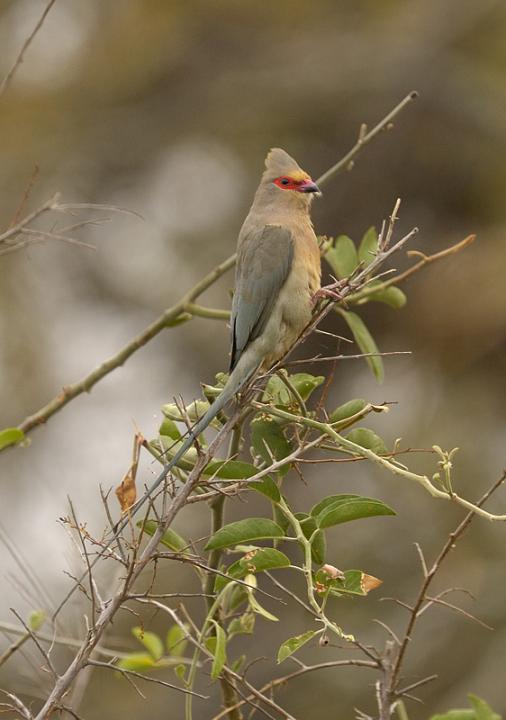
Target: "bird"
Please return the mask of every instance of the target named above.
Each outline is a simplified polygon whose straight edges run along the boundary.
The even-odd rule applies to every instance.
[[[130,516],[141,507],[221,410],[260,371],[266,371],[287,352],[311,320],[314,300],[320,290],[321,274],[320,252],[310,215],[312,198],[320,194],[319,187],[288,153],[280,148],[271,148],[265,160],[265,168],[251,207],[238,235],[235,287],[232,303],[230,373],[222,391],[203,416],[193,426],[177,451],[142,497],[127,511]],[[129,522],[126,518],[114,528],[118,532]]]

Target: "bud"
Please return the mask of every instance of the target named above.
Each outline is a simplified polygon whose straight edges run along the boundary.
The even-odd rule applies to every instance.
[[[331,579],[336,580],[334,579],[344,580],[345,576],[343,572],[334,566],[329,564],[326,564],[322,566],[321,570],[328,575]]]

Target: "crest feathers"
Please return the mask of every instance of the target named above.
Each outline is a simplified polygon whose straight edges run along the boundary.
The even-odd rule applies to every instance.
[[[302,172],[302,170],[298,164],[287,152],[280,148],[272,148],[268,154],[265,161],[266,175],[277,177],[283,175],[288,175]]]

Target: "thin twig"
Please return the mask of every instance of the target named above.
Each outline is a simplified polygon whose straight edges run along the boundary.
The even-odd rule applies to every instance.
[[[190,694],[201,699],[207,700],[209,696],[205,696],[197,692],[189,690],[185,688],[168,682],[152,676],[142,674],[136,671],[123,668],[115,664],[103,662],[89,659],[86,665],[102,668],[109,669],[122,674],[132,676],[144,680],[148,682],[157,684],[176,690],[185,694]]]
[[[388,689],[389,693],[395,691],[406,651],[412,636],[413,630],[416,623],[419,611],[426,597],[428,588],[439,570],[442,563],[453,548],[457,540],[462,536],[476,516],[476,514],[472,509],[464,518],[454,531],[449,534],[448,538],[433,563],[430,569],[426,573],[412,609],[410,617],[406,628],[392,669],[392,673]],[[484,494],[475,505],[480,508],[495,491],[503,484],[506,479],[506,471]]]
[[[162,315],[112,357],[102,363],[81,380],[71,385],[65,386],[60,393],[41,409],[21,422],[18,427],[26,433],[44,423],[73,399],[86,392],[90,392],[94,385],[116,368],[121,366],[139,349],[145,345],[163,330],[176,321],[185,320],[186,304],[193,301],[234,265],[235,254],[216,267],[201,280],[174,305],[163,312]]]
[[[357,142],[349,152],[318,179],[317,183],[320,187],[332,180],[336,175],[345,170],[350,170],[353,166],[353,160],[364,147],[374,139],[383,131],[391,127],[392,122],[399,113],[409,104],[418,97],[418,92],[412,91],[389,113],[370,131],[364,134],[361,128]]]
[[[270,681],[260,688],[259,692],[264,693],[273,690],[282,685],[290,681],[308,673],[331,668],[352,666],[376,669],[378,664],[372,661],[353,659],[346,659],[321,663],[311,666],[306,666],[282,677]],[[224,710],[213,716],[212,720],[221,720],[226,717],[229,711],[235,708],[225,708]],[[244,700],[236,705],[238,708],[245,704]]]
[[[42,13],[33,30],[24,42],[13,64],[3,79],[0,85],[0,98],[10,85],[10,84],[16,71],[23,61],[24,55],[38,32],[42,26],[48,14],[56,0],[49,0],[46,5]]]

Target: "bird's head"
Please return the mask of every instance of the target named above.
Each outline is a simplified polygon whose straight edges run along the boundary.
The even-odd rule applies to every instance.
[[[266,169],[263,176],[263,182],[271,184],[280,191],[292,193],[303,193],[307,195],[309,200],[313,195],[320,195],[320,190],[309,174],[300,168],[298,164],[290,155],[280,148],[273,148],[269,152],[265,161],[265,165]]]

